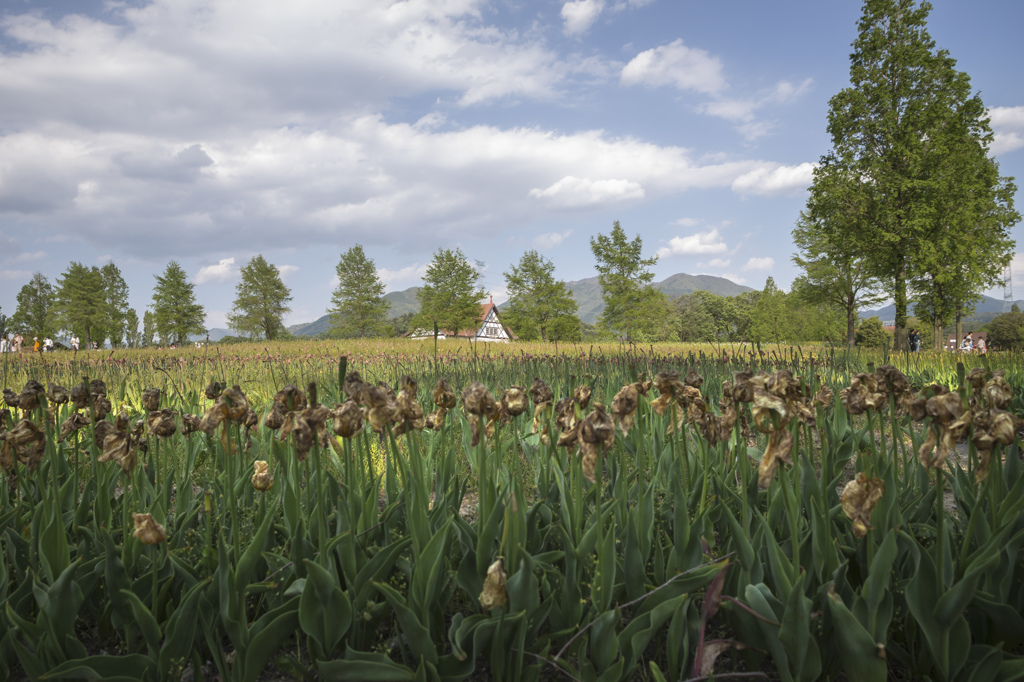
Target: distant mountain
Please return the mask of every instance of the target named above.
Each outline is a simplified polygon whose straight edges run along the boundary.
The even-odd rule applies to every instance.
[[[234,333],[228,329],[218,328],[212,328],[208,330],[209,341],[215,342],[219,341],[226,336],[233,335]],[[207,337],[207,333],[200,335],[191,335],[188,337],[190,341],[205,341]]]
[[[672,298],[693,293],[697,291],[707,291],[723,296],[734,296],[755,289],[737,284],[727,279],[709,275],[690,275],[683,273],[677,273],[660,282],[653,283],[654,287]],[[571,290],[579,306],[578,315],[583,322],[590,324],[595,323],[598,315],[604,308],[598,276],[566,283],[567,288]]]
[[[415,313],[419,311],[419,304],[417,296],[420,287],[412,287],[406,290],[385,294],[384,298],[391,303],[388,315],[389,320],[409,313]],[[330,328],[330,315],[327,314],[312,322],[292,325],[287,328],[290,333],[296,336],[315,336],[327,333]]]
[[[973,315],[968,319],[985,320],[977,324],[990,321],[997,315],[1003,312],[1004,303],[1002,299],[986,296],[977,303]],[[895,305],[892,304],[878,309],[860,311],[859,315],[861,319],[878,316],[883,322],[895,320]],[[1020,308],[1024,310],[1024,300],[1019,300],[1015,302]],[[910,304],[908,314],[913,315],[914,305]]]

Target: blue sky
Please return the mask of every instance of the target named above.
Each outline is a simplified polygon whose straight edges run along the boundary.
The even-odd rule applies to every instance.
[[[37,270],[54,282],[73,260],[96,266],[112,260],[121,268],[140,316],[151,300],[154,277],[174,258],[189,272],[211,327],[224,327],[241,267],[258,253],[279,267],[294,296],[288,324],[315,320],[328,308],[339,254],[358,242],[374,260],[389,291],[416,286],[436,249],[460,247],[471,260],[483,262],[482,281],[498,302],[504,298],[504,272],[532,247],[554,260],[558,277],[569,281],[596,275],[588,239],[620,221],[628,235],[641,234],[646,255],[658,255],[657,280],[678,272],[715,274],[760,289],[769,275],[785,289],[796,275],[790,231],[804,203],[813,165],[831,146],[825,127],[829,98],[848,84],[849,55],[862,5],[852,0],[766,2],[754,0],[292,0],[127,0],[5,0],[0,5],[0,311],[13,314],[17,292]],[[1019,38],[1024,6],[1019,0],[935,0],[928,31],[971,77],[991,113],[1002,174],[1024,178],[1024,83]],[[1015,299],[1024,294],[1024,246],[1015,258]],[[1024,228],[1017,225],[1012,236],[1024,245]]]

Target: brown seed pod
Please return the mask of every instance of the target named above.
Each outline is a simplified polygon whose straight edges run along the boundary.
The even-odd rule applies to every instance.
[[[221,394],[225,386],[221,383],[217,381],[212,381],[204,390],[204,395],[211,400],[216,400]]]

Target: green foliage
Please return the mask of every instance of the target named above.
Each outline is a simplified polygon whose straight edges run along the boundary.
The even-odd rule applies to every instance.
[[[139,343],[140,347],[149,347],[154,345],[154,340],[156,333],[156,318],[152,311],[145,309],[143,316],[143,326],[141,338]]]
[[[883,280],[896,305],[896,348],[905,349],[910,287],[921,293],[931,292],[933,308],[941,319],[949,307],[963,306],[986,282],[993,283],[1009,256],[1009,227],[1020,218],[1012,207],[1015,188],[1009,179],[998,176],[998,167],[987,155],[992,136],[987,113],[979,95],[972,94],[969,76],[955,69],[955,62],[945,50],[937,50],[925,27],[930,5],[912,0],[866,0],[851,58],[850,86],[831,98],[828,128],[833,147],[816,168],[807,211],[811,219],[833,231],[832,246],[856,239],[856,250],[871,273]]]
[[[331,316],[331,329],[328,334],[332,338],[359,338],[389,336],[390,331],[387,318],[390,305],[384,297],[385,286],[378,276],[374,262],[366,256],[361,245],[357,244],[342,254],[336,269],[338,284],[332,296],[332,307],[327,311]]]
[[[134,332],[137,336],[138,319],[136,314],[134,328],[130,326],[129,313],[130,309],[128,301],[129,289],[119,269],[112,261],[104,265],[100,270],[102,277],[106,321],[105,326],[106,335],[114,348],[120,347],[123,343],[131,345],[128,336]]]
[[[605,307],[599,318],[599,325],[622,334],[628,340],[632,340],[638,333],[643,334],[656,321],[651,318],[662,310],[658,294],[650,284],[654,276],[648,268],[656,263],[657,257],[642,259],[642,238],[638,235],[630,242],[619,223],[615,221],[610,235],[599,234],[590,239],[591,250],[595,258]]]
[[[1024,315],[1018,310],[996,316],[988,326],[988,343],[991,348],[1005,350],[1024,350]]]
[[[576,315],[578,305],[563,281],[554,279],[554,264],[532,249],[523,255],[518,265],[513,266],[509,272],[504,273],[510,301],[502,312],[505,323],[523,340],[558,338],[566,341],[575,334],[578,338],[580,323]]]
[[[475,329],[475,323],[480,313],[480,302],[486,293],[478,283],[480,274],[467,260],[460,248],[455,250],[441,249],[437,251],[423,279],[424,284],[418,293],[420,312],[415,319],[417,327],[432,330],[435,324],[452,335],[468,329]]]
[[[279,339],[284,331],[283,318],[291,309],[285,304],[292,299],[290,289],[283,283],[278,268],[267,262],[261,253],[251,259],[241,270],[241,278],[236,287],[236,296],[233,306],[233,311],[227,315],[228,327],[251,338],[262,338],[269,340]]]
[[[188,279],[182,267],[175,261],[170,261],[163,275],[155,275],[156,283],[153,294],[152,305],[156,330],[162,345],[174,344],[180,347],[193,334],[203,334],[207,331],[204,325],[205,313],[203,306],[195,302],[194,285]]]
[[[128,348],[136,348],[141,347],[143,336],[139,328],[139,319],[137,313],[134,308],[128,308],[125,317],[125,342]]]
[[[54,310],[60,327],[82,338],[90,348],[93,341],[101,345],[106,337],[106,332],[109,320],[103,272],[95,266],[87,267],[80,263],[73,261],[58,281],[54,302]]]
[[[53,336],[57,326],[55,322],[56,315],[53,309],[54,289],[45,276],[38,272],[33,274],[30,282],[22,287],[16,297],[17,307],[10,319],[10,327],[13,332],[22,334],[25,338]]]
[[[884,329],[882,322],[879,317],[871,317],[862,321],[860,326],[856,332],[856,341],[857,345],[872,348],[885,348],[891,343],[891,334]]]

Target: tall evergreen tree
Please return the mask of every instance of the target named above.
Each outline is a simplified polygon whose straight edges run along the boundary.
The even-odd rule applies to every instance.
[[[108,323],[107,309],[102,272],[96,266],[88,267],[77,261],[72,261],[68,268],[58,280],[54,308],[61,328],[74,334],[85,340],[88,348],[94,341],[101,345],[106,336],[106,327]]]
[[[31,280],[21,288],[16,298],[17,307],[9,322],[12,332],[22,334],[25,338],[52,336],[56,330],[55,317],[53,309],[54,290],[46,277],[38,272],[33,274]]]
[[[125,344],[130,348],[136,348],[141,347],[143,337],[139,327],[139,319],[137,313],[134,308],[128,308],[125,318],[125,336],[124,334]]]
[[[425,329],[433,329],[434,324],[456,336],[461,331],[473,328],[480,314],[480,303],[486,293],[478,284],[480,273],[470,264],[461,250],[438,249],[423,278],[424,284],[417,294],[421,307],[416,324]]]
[[[256,255],[241,269],[241,278],[236,288],[236,296],[232,312],[227,317],[229,327],[243,335],[254,338],[261,336],[267,340],[273,340],[281,336],[284,331],[283,318],[291,309],[285,304],[292,300],[290,289],[283,283],[278,268],[266,261],[262,255]]]
[[[102,277],[106,318],[106,336],[110,339],[112,347],[116,348],[126,342],[125,337],[129,330],[127,317],[129,309],[128,297],[129,290],[120,270],[111,260],[100,269]]]
[[[993,136],[981,97],[972,93],[968,75],[955,69],[955,62],[945,50],[937,50],[925,27],[931,4],[914,0],[866,0],[851,57],[850,86],[831,98],[828,127],[833,147],[816,168],[808,208],[812,219],[828,218],[816,212],[816,206],[844,206],[844,216],[852,216],[858,229],[851,237],[860,240],[872,271],[885,281],[896,306],[896,349],[907,349],[907,320],[910,283],[937,261],[929,246],[940,245],[935,251],[949,253],[943,245],[958,238],[958,230],[984,222],[993,238],[971,263],[998,272],[1006,261],[1007,230],[1015,219],[1012,182],[999,176],[996,164],[984,161]]]
[[[635,340],[639,331],[652,322],[651,316],[659,314],[665,307],[657,305],[657,299],[664,296],[650,285],[655,274],[648,269],[657,262],[657,256],[647,259],[642,259],[642,238],[638,235],[630,242],[619,222],[615,221],[610,235],[599,234],[590,240],[591,250],[595,257],[605,307],[599,317],[599,325],[624,334],[627,340]]]
[[[564,333],[573,327],[579,328],[579,321],[576,317],[577,303],[563,281],[554,279],[554,264],[534,250],[525,252],[518,265],[513,266],[509,272],[504,273],[509,299],[507,306],[503,311],[503,316],[510,327],[522,338],[529,338],[528,330],[535,327],[542,341],[549,341],[549,330],[556,326]]]
[[[157,333],[155,316],[151,310],[145,310],[143,316],[143,323],[142,336],[140,342],[140,347],[149,347],[154,345],[154,339]]]
[[[342,254],[336,268],[338,284],[332,295],[332,306],[328,309],[331,325],[330,335],[344,338],[389,336],[393,329],[387,318],[390,304],[384,297],[385,286],[378,276],[374,262],[366,256],[361,245],[357,244]]]
[[[203,306],[195,302],[194,285],[188,280],[185,272],[177,261],[170,261],[163,275],[155,275],[156,283],[153,294],[152,304],[155,325],[162,344],[172,343],[181,346],[191,334],[204,334],[206,330],[204,325],[205,313]]]

